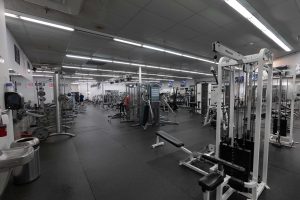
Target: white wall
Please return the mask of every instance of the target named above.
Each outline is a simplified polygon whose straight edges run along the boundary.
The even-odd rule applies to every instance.
[[[292,66],[299,65],[300,63],[300,52],[298,52],[298,53],[283,57],[279,58],[274,60],[273,65],[275,67],[287,65]]]
[[[105,93],[105,90],[117,90],[120,92],[125,92],[126,90],[126,88],[125,83],[116,83],[112,84],[104,82],[99,85],[99,87],[90,87],[97,82],[80,82],[78,85],[78,91],[82,94],[83,94],[85,99],[88,98],[91,100],[92,97],[96,95],[100,95]]]
[[[78,85],[79,89],[80,94],[81,93],[86,97],[84,98],[88,97],[91,99],[92,97],[96,95],[100,95],[105,93],[105,90],[117,90],[120,92],[126,92],[126,87],[124,82],[122,83],[116,83],[112,84],[104,82],[99,85],[99,87],[91,87],[92,84],[95,84],[95,82],[83,82]],[[163,82],[161,85],[161,93],[171,93],[173,92],[173,88],[187,88],[191,86],[191,85],[195,85],[195,81],[193,80],[187,80],[186,82],[186,86],[185,87],[181,87],[180,85],[182,83],[179,81],[174,81],[172,87],[169,87],[168,82]],[[87,85],[88,83],[88,87]]]
[[[7,51],[7,45],[6,26],[4,12],[4,1],[0,0],[0,56],[4,59],[4,63],[0,63],[0,108],[3,109],[4,107],[4,84],[9,81],[9,77],[8,72],[9,66],[8,57],[10,56]],[[12,119],[11,110],[9,113],[9,123],[7,126],[7,131],[8,133],[6,137],[0,137],[0,149],[8,148],[11,143],[14,139],[14,137]],[[0,195],[1,195],[4,189],[7,184],[9,172],[5,171],[0,173]]]
[[[185,87],[181,87],[181,81],[175,81],[173,82],[173,86],[171,87],[169,87],[169,83],[167,82],[163,82],[161,85],[161,87],[160,92],[163,93],[173,93],[173,88],[177,88],[179,89],[179,93],[185,92],[184,88],[188,88],[192,85],[195,85],[195,81],[193,80],[186,80],[186,85]]]
[[[54,87],[53,80],[52,78],[40,77],[34,77],[32,81],[20,76],[16,76],[12,77],[12,82],[16,82],[17,88],[17,92],[21,93],[23,95],[25,103],[26,102],[31,101],[33,106],[33,104],[37,104],[37,93],[35,84],[36,82],[45,84],[44,89],[44,90],[46,94],[45,96],[46,100],[45,103],[52,103],[54,99]],[[62,93],[66,92],[64,93],[77,92],[78,90],[78,86],[76,85],[71,85],[71,80],[66,79],[65,82],[61,81],[60,86],[61,84],[60,91]]]
[[[29,60],[10,32],[11,31],[7,30],[7,42],[8,60],[8,68],[9,68],[13,69],[16,73],[20,74],[27,79],[32,80],[32,71],[28,72],[27,61],[30,65],[32,69],[32,67],[31,63]],[[20,52],[20,64],[19,64],[15,61],[15,57],[14,46],[15,44],[18,48]]]

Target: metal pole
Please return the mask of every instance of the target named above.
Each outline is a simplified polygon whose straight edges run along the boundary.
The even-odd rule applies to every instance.
[[[293,66],[293,68],[291,72],[293,76],[292,83],[292,85],[293,89],[292,87],[291,102],[291,109],[290,126],[290,133],[289,140],[290,144],[293,144],[294,140],[293,142],[293,135],[294,114],[295,101],[296,91],[296,66]]]
[[[55,96],[56,112],[56,121],[57,133],[61,133],[61,114],[60,110],[59,93],[60,89],[59,91],[60,84],[59,75],[57,72],[55,75],[55,83],[54,92]]]
[[[141,85],[142,81],[142,69],[140,65],[139,67],[139,82]]]
[[[216,158],[219,158],[219,147],[221,140],[221,120],[222,112],[221,108],[222,98],[222,94],[224,95],[222,91],[222,79],[223,75],[222,64],[225,59],[223,56],[219,61],[218,68],[218,77],[217,98],[217,115],[216,132],[216,150],[215,154]]]
[[[234,118],[234,98],[235,100],[234,89],[235,85],[234,80],[235,71],[234,69],[230,71],[229,70],[230,76],[230,100],[229,104],[230,102],[229,108],[230,106],[229,115],[229,136],[231,139],[231,145],[233,145],[234,136],[233,132],[234,122],[235,121]]]
[[[74,138],[75,134],[62,132],[61,129],[61,111],[59,99],[60,89],[60,77],[59,72],[57,72],[54,77],[55,84],[54,91],[54,95],[56,106],[56,123],[57,131],[58,132],[49,134],[49,137],[61,135],[66,135]]]
[[[264,59],[263,61],[264,55],[264,51],[261,51],[259,54],[260,57],[258,61],[258,72],[257,89],[257,93],[256,112],[255,128],[254,143],[254,150],[253,169],[253,175],[252,179],[254,182],[258,182],[259,164],[260,144],[261,123],[262,103],[262,99],[263,81],[263,77]],[[252,189],[252,199],[257,199],[257,187],[256,187]]]
[[[278,98],[279,96],[278,105],[278,114],[277,125],[276,123],[278,133],[280,136],[280,128],[281,114],[282,98],[282,76],[284,75],[280,74],[284,72],[280,72],[279,87],[279,93]]]
[[[271,129],[272,110],[272,88],[273,76],[272,67],[271,65],[268,69],[268,80],[267,84],[266,103],[266,111],[265,130],[264,144],[263,165],[263,171],[262,178],[263,182],[267,184],[268,165],[269,149],[269,141]]]

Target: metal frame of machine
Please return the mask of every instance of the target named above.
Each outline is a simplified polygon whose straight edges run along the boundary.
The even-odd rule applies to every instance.
[[[269,142],[268,140],[264,140],[263,151],[263,158],[262,163],[263,167],[262,174],[262,181],[259,183],[258,179],[259,173],[261,138],[262,131],[261,127],[263,107],[265,107],[265,125],[264,130],[265,138],[269,138],[271,127],[272,95],[272,78],[273,74],[272,69],[273,55],[268,49],[261,49],[258,54],[244,56],[222,45],[218,42],[213,43],[213,51],[221,53],[224,57],[220,58],[218,65],[218,91],[219,97],[217,101],[216,148],[216,153],[215,157],[219,158],[221,138],[221,132],[223,120],[222,102],[223,82],[224,71],[227,71],[230,77],[230,84],[235,85],[234,78],[236,70],[241,70],[247,76],[246,81],[247,85],[246,86],[245,94],[247,98],[247,106],[244,110],[246,113],[247,125],[244,124],[247,131],[251,132],[250,122],[252,113],[255,114],[255,125],[253,134],[254,142],[253,165],[252,177],[250,181],[242,183],[244,187],[251,189],[251,192],[243,192],[237,191],[230,187],[223,195],[223,188],[228,182],[231,177],[227,175],[221,185],[217,187],[217,200],[227,200],[233,192],[237,192],[245,196],[250,199],[255,200],[257,199],[265,188],[268,188],[267,183],[268,162]],[[229,118],[228,134],[231,139],[231,145],[233,145],[234,133],[234,129],[236,129],[235,120],[237,114],[234,109],[234,88],[230,86]],[[263,103],[262,93],[263,89],[263,80],[264,70],[268,73],[266,102]],[[251,76],[257,72],[256,94],[255,98],[251,98],[253,82]],[[255,112],[253,112],[252,101],[255,101],[254,108]]]
[[[274,144],[277,144],[289,147],[294,147],[294,144],[298,143],[293,140],[294,119],[294,116],[296,91],[295,87],[296,83],[296,66],[294,66],[290,68],[290,70],[279,71],[277,70],[273,72],[275,73],[277,72],[279,80],[279,92],[278,96],[279,100],[278,99],[278,104],[275,109],[277,110],[278,114],[278,121],[276,124],[277,127],[279,123],[279,131],[277,131],[277,134],[271,133],[270,138],[270,142]],[[292,84],[291,98],[290,107],[290,112],[288,117],[290,118],[289,123],[289,132],[287,129],[285,135],[287,136],[282,136],[282,134],[280,134],[281,121],[281,117],[282,103],[282,87],[283,85],[282,80],[286,78],[287,80],[287,88],[286,93],[288,93],[288,88],[289,82],[288,84],[288,79],[291,78],[292,80],[291,84]],[[284,100],[287,101],[287,98]],[[288,135],[287,133],[288,131],[289,133]]]

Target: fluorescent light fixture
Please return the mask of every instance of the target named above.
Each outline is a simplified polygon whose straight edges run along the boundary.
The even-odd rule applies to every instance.
[[[113,70],[101,69],[97,69],[97,71],[112,72],[113,72]]]
[[[249,3],[244,0],[238,0],[240,1],[234,0],[224,0],[226,3],[238,12],[244,17],[248,20],[259,29],[267,36],[277,44],[283,49],[288,52],[292,50],[292,48],[275,30],[271,30],[273,29],[259,14]]]
[[[206,62],[210,63],[217,64],[216,62],[203,58],[190,55],[186,54],[182,54],[182,56],[188,58],[197,60]]]
[[[83,77],[70,76],[64,76],[64,78],[73,79],[78,79]]]
[[[79,68],[83,70],[93,71],[97,71],[97,69],[95,68]]]
[[[134,63],[130,63],[130,65],[142,67],[146,66],[144,64]]]
[[[113,63],[118,64],[126,65],[139,66],[147,68],[159,69],[161,70],[172,71],[188,73],[195,74],[205,75],[212,76],[212,74],[210,74],[199,72],[185,70],[170,68],[157,66],[151,65],[146,65],[137,63],[125,62],[116,60],[112,60]],[[80,69],[84,70],[99,71],[109,71],[104,69],[89,68],[85,68],[69,66],[62,66],[63,68]],[[65,56],[78,59],[91,59],[88,57],[81,56],[75,55],[69,55],[69,54]],[[109,70],[113,72],[117,72],[118,71]],[[209,62],[214,63],[213,61],[209,61]],[[120,73],[122,73],[121,71]]]
[[[215,63],[216,62],[207,59],[190,55],[186,54],[182,54],[182,53],[171,50],[170,50],[163,48],[158,47],[145,44],[142,44],[130,41],[118,39],[114,38],[115,41],[117,41],[133,45],[138,46],[149,49],[157,51],[164,52],[166,53],[175,55],[197,60],[211,63]]]
[[[180,56],[182,56],[182,54],[174,51],[169,50],[165,50],[166,53],[172,54]]]
[[[16,15],[11,13],[5,13],[5,16],[13,18],[20,18]]]
[[[112,75],[108,75],[104,74],[106,75],[94,74],[89,74],[79,73],[75,73],[76,75],[89,76],[93,76],[106,77],[118,77],[120,76]]]
[[[34,72],[37,73],[54,73],[56,72],[50,71],[42,71],[38,70]]]
[[[162,68],[158,66],[148,65],[143,66],[147,68],[161,69],[162,69]]]
[[[158,51],[165,52],[165,49],[161,48],[148,45],[141,45],[145,48],[146,48]]]
[[[62,66],[62,68],[75,69],[80,69],[80,67],[70,66]]]
[[[149,80],[162,81],[175,81],[172,79],[162,79],[158,78],[146,77],[148,78],[142,77],[142,80]],[[138,77],[131,77],[134,79],[138,79]]]
[[[80,84],[78,83],[74,82],[76,83],[72,83],[70,84],[76,85]]]
[[[141,48],[142,44],[135,42],[130,41],[117,38],[113,38],[113,40],[119,42],[128,44],[136,46],[140,46]]]
[[[48,75],[34,74],[31,76],[36,77],[49,77],[53,78],[53,76]]]
[[[69,31],[74,31],[74,28],[69,27],[65,26],[52,23],[39,20],[27,17],[21,16],[20,17],[22,20],[31,22],[44,25],[46,26],[53,27]]]
[[[111,62],[109,63],[114,62],[112,60],[102,59],[96,58],[92,58],[93,61],[108,62]]]
[[[113,63],[120,64],[129,65],[132,64],[128,62],[118,61],[113,60]]]
[[[87,60],[91,60],[91,58],[90,57],[82,56],[75,55],[69,54],[67,54],[66,57],[80,59]]]

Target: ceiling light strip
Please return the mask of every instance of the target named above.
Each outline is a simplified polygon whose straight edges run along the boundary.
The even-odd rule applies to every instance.
[[[146,44],[142,44],[140,43],[127,40],[118,38],[113,38],[113,40],[118,42],[125,43],[127,44],[141,47],[153,50],[175,55],[180,56],[187,58],[193,59],[210,63],[217,64],[214,61],[200,57],[194,56],[188,54],[184,54],[179,52],[168,49],[163,48],[150,45]]]
[[[125,40],[118,38],[113,38],[113,40],[119,42],[128,44],[141,47],[142,45],[142,44],[135,42],[127,40]]]
[[[61,66],[64,68],[76,69],[83,70],[88,69],[86,70],[97,71],[95,70],[100,71],[116,73],[133,74],[139,74],[136,72],[125,71],[111,70],[102,69],[90,68],[86,68],[71,66]],[[194,79],[191,77],[184,77],[171,75],[157,74],[146,73],[142,73],[142,75],[151,76],[168,77],[172,78],[189,79]]]
[[[112,63],[126,65],[139,66],[147,68],[151,68],[163,70],[170,71],[182,72],[187,73],[203,75],[212,76],[212,74],[205,73],[193,71],[185,70],[170,68],[163,67],[150,65],[147,65],[136,63],[125,62],[116,60],[112,60]],[[70,58],[80,59],[87,60],[89,60],[93,58],[89,57],[88,57],[76,55],[67,54],[66,56]],[[75,67],[71,67],[63,66],[65,68],[73,68]],[[94,59],[98,59],[99,58],[94,58]],[[88,68],[86,69],[90,69],[92,68]]]
[[[259,29],[267,36],[283,49],[288,52],[292,50],[292,46],[275,30],[266,22],[263,18],[247,1],[243,0],[238,0],[240,1],[234,0],[224,0],[225,2],[249,21],[255,26]]]
[[[36,19],[29,17],[23,16],[21,15],[19,16],[15,14],[5,12],[5,16],[13,18],[15,18],[30,22],[39,24],[47,26],[56,28],[65,30],[70,31],[74,31],[75,29],[71,27],[66,26],[53,23],[41,20]]]

